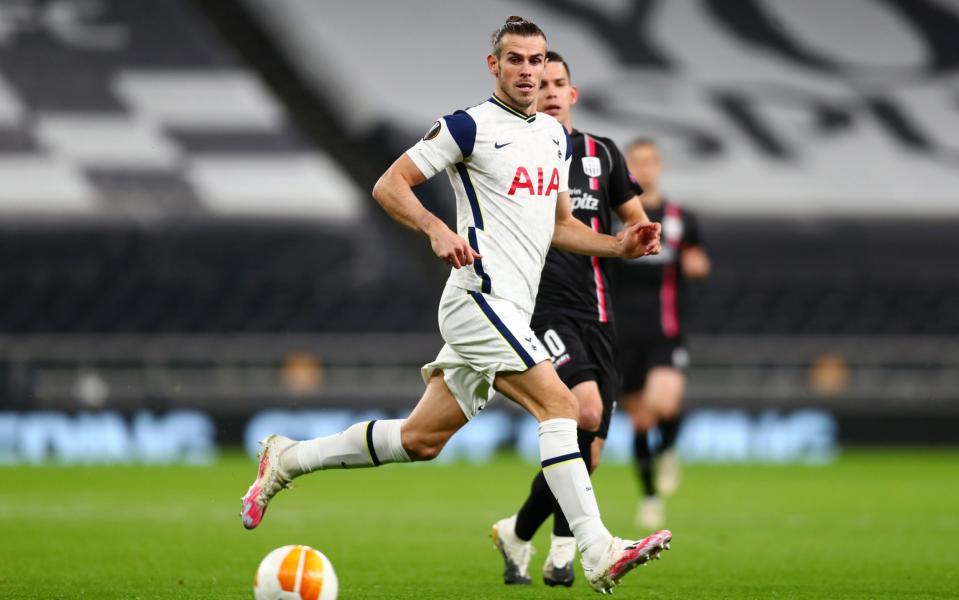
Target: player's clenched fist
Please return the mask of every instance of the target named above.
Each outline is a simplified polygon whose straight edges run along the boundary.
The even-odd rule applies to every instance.
[[[625,258],[635,258],[647,255],[660,253],[660,239],[661,225],[657,223],[648,223],[635,223],[625,228],[617,237],[620,243]]]
[[[451,231],[450,229],[444,228],[437,233],[430,236],[431,244],[433,250],[437,257],[457,269],[469,264],[473,264],[474,260],[483,258],[482,256],[471,247],[465,239]]]

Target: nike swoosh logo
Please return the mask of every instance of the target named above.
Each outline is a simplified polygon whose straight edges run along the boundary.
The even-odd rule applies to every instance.
[[[494,141],[494,147],[495,149],[499,149],[511,144],[513,142],[502,143],[504,144],[495,143]]]

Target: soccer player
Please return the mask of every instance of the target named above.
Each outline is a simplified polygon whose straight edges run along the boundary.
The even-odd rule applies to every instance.
[[[636,516],[637,525],[648,528],[660,528],[665,520],[664,508],[660,493],[667,495],[675,492],[679,479],[679,466],[675,446],[681,418],[681,405],[685,382],[684,370],[688,363],[682,325],[687,303],[686,280],[707,278],[711,263],[701,240],[698,222],[691,213],[663,196],[660,185],[663,163],[656,142],[643,138],[629,145],[625,153],[629,170],[644,190],[641,199],[649,217],[662,223],[662,249],[659,254],[621,263],[617,286],[622,316],[618,322],[623,351],[624,379],[624,403],[630,413],[635,431],[634,452],[643,494]],[[658,425],[661,443],[656,453],[659,457],[654,468],[654,454],[648,442],[648,431]]]
[[[439,304],[439,325],[445,344],[434,361],[422,368],[426,390],[408,418],[358,423],[336,435],[299,442],[273,434],[264,440],[256,478],[243,499],[241,516],[247,529],[260,524],[269,500],[295,477],[320,469],[367,467],[435,458],[452,435],[483,408],[496,390],[521,405],[539,421],[540,452],[546,480],[566,515],[580,551],[585,574],[594,590],[607,592],[631,569],[659,555],[671,538],[671,532],[661,531],[637,542],[613,537],[601,520],[592,485],[576,439],[577,400],[556,374],[548,355],[529,325],[543,264],[550,245],[570,251],[609,257],[636,257],[658,248],[658,227],[635,223],[617,237],[597,233],[572,216],[567,183],[571,145],[564,127],[549,115],[535,112],[535,103],[546,62],[546,39],[539,26],[514,16],[495,32],[487,64],[495,82],[494,95],[482,103],[439,119],[419,142],[395,161],[374,186],[373,196],[394,220],[429,238],[434,253],[453,268]],[[449,176],[457,202],[457,233],[421,205],[411,188],[444,170]]]
[[[532,320],[533,329],[548,351],[561,380],[571,389],[579,404],[578,429],[579,450],[590,472],[597,466],[620,387],[620,381],[607,260],[552,248],[547,255]],[[538,99],[538,109],[558,120],[570,134],[572,143],[572,161],[569,168],[569,191],[574,216],[595,231],[607,234],[611,232],[614,212],[624,224],[649,222],[638,196],[643,191],[630,180],[624,158],[612,140],[573,129],[571,110],[580,93],[572,84],[569,65],[558,53],[550,51]],[[543,566],[543,580],[549,585],[572,585],[574,578],[573,562],[576,554],[576,543],[567,521],[550,491],[544,474],[542,470],[534,479],[528,496],[518,513],[493,524],[493,538],[504,559],[504,582],[508,584],[530,584],[528,569],[533,535],[550,514],[554,515],[550,552]]]

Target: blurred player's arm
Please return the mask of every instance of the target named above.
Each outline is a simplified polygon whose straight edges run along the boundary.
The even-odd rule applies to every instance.
[[[407,154],[402,154],[379,179],[372,190],[373,197],[393,219],[410,229],[427,236],[437,257],[455,268],[470,264],[477,258],[483,257],[471,248],[466,240],[454,232],[440,219],[425,208],[411,189],[427,179]]]
[[[680,259],[684,277],[688,279],[704,279],[709,276],[711,269],[711,261],[703,243],[698,219],[689,211],[683,211],[683,237],[681,243]]]
[[[683,275],[689,279],[703,279],[709,276],[711,269],[711,261],[704,247],[698,245],[684,247],[681,251],[680,259],[682,262],[682,267]]]
[[[615,209],[622,223],[627,226],[635,224],[651,224],[655,226],[655,246],[645,253],[647,254],[658,254],[660,251],[660,235],[661,225],[658,223],[652,223],[644,209],[638,196],[634,196],[625,202],[615,207]]]
[[[628,226],[616,237],[595,232],[573,216],[571,208],[571,202],[568,192],[559,192],[557,200],[556,219],[552,242],[553,246],[562,250],[591,256],[635,258],[649,253],[658,247],[659,225],[652,223],[635,223]]]
[[[604,140],[609,149],[610,167],[608,196],[612,206],[623,224],[627,226],[639,223],[647,224],[651,222],[641,202],[639,195],[643,193],[643,189],[634,178],[630,176],[625,159],[617,146],[610,140]],[[659,240],[660,229],[657,223],[655,248],[651,249],[647,254],[656,254],[660,253]]]

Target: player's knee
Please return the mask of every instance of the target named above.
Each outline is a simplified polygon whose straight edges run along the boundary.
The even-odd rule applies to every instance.
[[[403,446],[407,453],[413,461],[429,461],[435,459],[441,452],[449,438],[448,437],[434,434],[424,434],[417,432],[408,432],[404,431],[402,438]]]
[[[578,425],[580,429],[587,431],[596,431],[600,428],[602,421],[602,405],[597,406],[590,404],[583,403],[580,407],[579,418]]]
[[[568,418],[579,422],[579,404],[575,396],[564,386],[558,386],[555,388],[544,392],[539,401],[537,417],[541,419]]]
[[[665,404],[660,412],[660,419],[673,419],[677,417],[681,411],[681,399],[678,398],[673,401]]]
[[[442,450],[443,445],[433,444],[422,444],[417,446],[415,450],[409,451],[411,458],[415,461],[430,461],[438,457]]]

